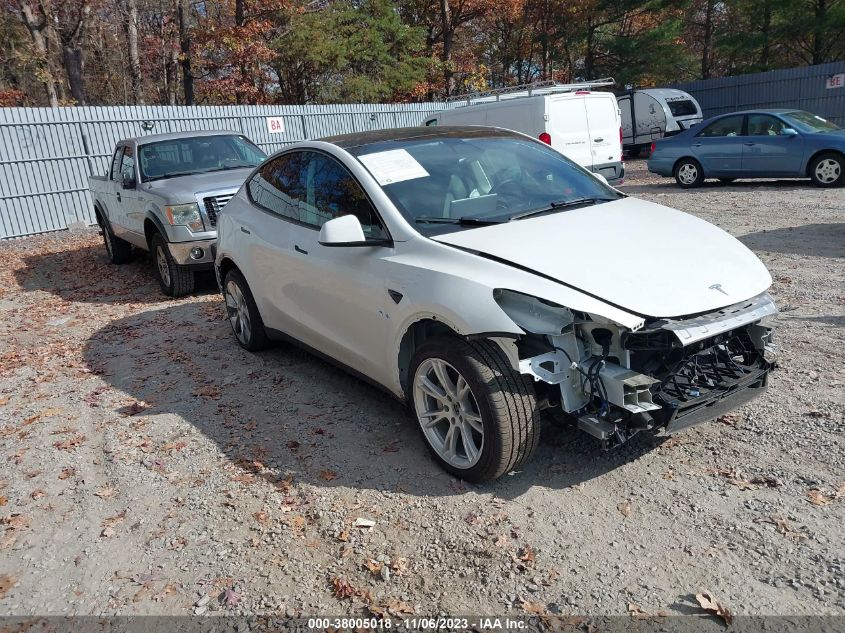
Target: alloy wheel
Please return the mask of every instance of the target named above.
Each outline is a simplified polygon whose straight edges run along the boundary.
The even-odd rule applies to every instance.
[[[478,404],[467,381],[455,367],[440,358],[428,358],[418,366],[414,379],[414,404],[418,420],[429,444],[442,459],[455,468],[468,469],[475,465],[480,458],[484,444],[484,429]]]
[[[169,288],[171,284],[170,266],[166,254],[161,246],[156,247],[156,259],[158,271],[163,284]]]
[[[685,184],[693,184],[696,180],[698,176],[698,171],[695,165],[688,163],[683,163],[678,170],[678,178]]]
[[[247,302],[239,286],[234,281],[230,280],[226,285],[225,300],[228,316],[233,331],[240,342],[245,345],[249,343],[251,332],[251,324]]]
[[[841,166],[839,162],[831,158],[827,158],[818,162],[815,168],[815,175],[817,180],[824,184],[830,184],[836,181],[841,176]]]

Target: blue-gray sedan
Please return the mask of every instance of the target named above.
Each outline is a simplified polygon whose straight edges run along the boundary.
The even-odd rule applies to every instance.
[[[681,187],[688,188],[700,186],[706,178],[717,178],[725,184],[739,178],[811,178],[818,186],[831,187],[845,185],[845,130],[831,122],[806,111],[785,109],[746,111],[717,116],[679,134],[654,142],[648,164],[649,171],[664,176],[673,176]]]

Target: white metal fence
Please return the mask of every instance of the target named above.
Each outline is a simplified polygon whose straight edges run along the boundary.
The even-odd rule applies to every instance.
[[[88,191],[88,175],[104,175],[116,140],[148,134],[194,130],[232,130],[243,133],[269,154],[294,141],[367,130],[420,125],[426,116],[446,106],[436,103],[411,104],[353,104],[318,106],[137,106],[38,108],[0,108],[0,239],[23,236],[64,229],[74,222],[94,223],[92,204]],[[270,132],[267,117],[282,117],[283,131]]]

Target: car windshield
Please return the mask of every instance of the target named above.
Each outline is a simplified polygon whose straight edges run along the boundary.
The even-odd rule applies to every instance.
[[[139,147],[141,177],[143,182],[179,176],[233,169],[255,167],[265,159],[266,154],[244,137],[236,135],[214,135],[182,138],[151,143]]]
[[[806,111],[794,111],[780,115],[785,119],[799,131],[808,132],[827,132],[840,130],[841,128],[835,124],[823,118]]]
[[[454,133],[372,144],[349,149],[370,172],[402,214],[424,234],[440,234],[488,224],[517,220],[534,215],[559,212],[621,198],[621,194],[558,152],[539,142],[516,136],[485,133]]]

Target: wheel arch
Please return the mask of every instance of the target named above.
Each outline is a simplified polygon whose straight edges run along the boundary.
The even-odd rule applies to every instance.
[[[694,161],[701,169],[704,173],[703,167],[698,159],[693,156],[689,155],[684,155],[675,160],[672,167],[672,173],[674,176],[680,163],[685,160],[689,160]]]
[[[217,267],[218,275],[221,287],[226,276],[230,271],[234,270],[243,275],[243,273],[234,261],[228,256],[223,256],[220,261],[219,265]]]
[[[806,177],[811,177],[811,168],[815,160],[822,155],[830,153],[838,155],[845,163],[845,153],[837,149],[832,149],[826,148],[815,151],[808,159],[804,168],[804,173]]]
[[[151,215],[147,215],[144,221],[144,226],[143,224],[145,238],[148,248],[151,249],[151,242],[154,234],[157,233],[161,234],[167,242],[167,233],[159,219],[155,216]]]
[[[400,386],[406,399],[409,393],[410,379],[409,372],[412,359],[417,349],[426,341],[438,336],[451,336],[461,337],[461,334],[450,325],[432,316],[421,318],[413,322],[407,327],[400,340],[397,361],[397,367]]]

